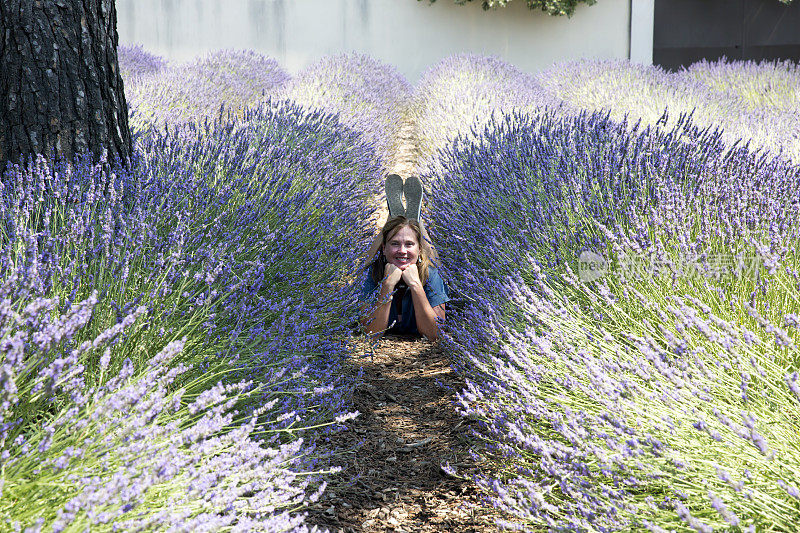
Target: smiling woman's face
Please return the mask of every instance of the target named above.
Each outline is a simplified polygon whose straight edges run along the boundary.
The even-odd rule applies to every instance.
[[[404,226],[391,237],[389,238],[384,246],[384,254],[388,263],[393,264],[403,270],[410,265],[415,264],[419,256],[419,243],[415,234],[412,228],[408,226]]]

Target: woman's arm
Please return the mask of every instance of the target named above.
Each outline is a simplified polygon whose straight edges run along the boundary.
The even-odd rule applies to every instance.
[[[394,265],[386,264],[386,276],[382,282],[380,292],[376,303],[369,302],[363,312],[360,323],[367,333],[374,334],[386,330],[388,326],[388,319],[390,312],[392,300],[392,292],[402,276],[402,271]]]
[[[409,267],[404,271],[403,276],[412,294],[412,298],[418,331],[432,342],[438,340],[439,334],[439,328],[436,319],[444,320],[445,312],[444,304],[439,305],[434,308],[430,305],[423,286],[419,279],[417,267],[414,265]]]

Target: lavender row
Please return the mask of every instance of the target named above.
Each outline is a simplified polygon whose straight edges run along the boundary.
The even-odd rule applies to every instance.
[[[418,166],[421,171],[435,167],[437,151],[445,149],[457,138],[476,139],[493,115],[521,110],[533,112],[552,103],[533,75],[526,73],[498,58],[464,54],[449,57],[430,67],[415,86],[409,113],[415,128],[415,140],[418,152]]]
[[[518,110],[533,114],[549,107],[574,115],[584,110],[610,110],[612,118],[655,124],[666,110],[673,119],[690,112],[701,126],[721,126],[727,142],[732,143],[740,139],[795,159],[800,158],[796,132],[800,129],[800,116],[796,108],[798,80],[797,67],[791,63],[718,62],[697,64],[680,73],[668,73],[657,67],[637,65],[626,61],[584,61],[560,63],[537,75],[525,73],[497,58],[471,55],[454,55],[429,68],[413,88],[395,69],[363,55],[327,56],[291,78],[273,60],[251,52],[220,51],[182,66],[167,68],[162,60],[136,47],[121,47],[119,56],[128,87],[129,104],[134,111],[134,121],[170,123],[217,115],[223,103],[230,111],[268,99],[288,98],[308,108],[339,114],[342,120],[374,142],[384,163],[397,148],[403,122],[413,122],[420,170],[436,164],[436,153],[459,137],[478,133],[494,113]]]
[[[725,95],[729,98],[740,100],[750,112],[768,109],[774,109],[784,113],[797,113],[797,100],[800,93],[800,70],[796,62],[788,61],[766,61],[762,62],[746,61],[736,61],[730,62],[723,60],[712,62],[703,60],[693,64],[677,75],[678,79],[691,79],[704,85],[712,92]]]
[[[557,110],[573,116],[585,111],[607,110],[618,121],[624,118],[632,124],[639,120],[654,125],[667,113],[673,120],[690,113],[698,125],[722,128],[723,139],[730,144],[741,141],[797,160],[800,155],[797,133],[800,129],[800,117],[796,104],[800,82],[796,65],[790,62],[734,62],[698,63],[681,73],[668,73],[657,67],[640,65],[624,61],[580,61],[560,63],[537,75],[525,73],[497,58],[472,55],[458,55],[449,57],[428,69],[414,88],[410,111],[415,127],[420,169],[434,168],[437,163],[437,151],[446,148],[458,138],[476,139],[493,114],[519,112],[533,114],[547,110]]]
[[[704,126],[720,126],[727,142],[749,142],[754,147],[782,153],[796,161],[800,160],[800,144],[797,133],[800,129],[800,112],[796,109],[800,80],[797,65],[790,62],[699,62],[681,72],[671,73],[654,66],[645,66],[623,61],[584,61],[560,63],[536,76],[549,98],[561,102],[565,111],[606,110],[618,121],[627,116],[630,123],[640,119],[649,124],[654,124],[666,109],[673,118],[693,111],[695,121]]]
[[[131,123],[140,126],[153,123],[158,125],[179,124],[205,119],[213,119],[221,113],[230,112],[236,114],[243,107],[260,105],[266,98],[278,92],[289,79],[289,75],[272,59],[250,50],[220,50],[181,65],[161,67],[157,57],[148,57],[134,47],[130,49],[119,50],[123,72],[131,72],[124,79],[126,86],[126,98],[131,114]],[[150,72],[145,76],[137,74],[141,72]],[[130,70],[124,70],[126,65],[131,65]]]
[[[117,49],[120,72],[126,86],[129,90],[135,85],[150,76],[157,74],[169,66],[167,61],[163,58],[147,51],[140,45],[120,45]]]
[[[100,311],[96,292],[58,316],[58,299],[36,298],[20,308],[21,301],[4,300],[0,306],[0,331],[2,342],[2,445],[3,484],[0,496],[4,531],[127,530],[160,530],[170,528],[195,531],[309,531],[294,508],[316,498],[305,472],[303,441],[255,440],[260,418],[273,407],[269,402],[245,417],[238,415],[235,405],[261,396],[259,388],[246,381],[214,384],[211,379],[195,379],[187,389],[185,377],[193,368],[179,361],[187,339],[169,342],[149,359],[146,369],[137,372],[124,337],[148,326],[143,306],[95,337],[85,335],[86,326]],[[29,411],[38,397],[67,396],[70,400]],[[98,360],[96,386],[86,379],[90,360]],[[112,358],[125,357],[118,372],[109,369]],[[206,387],[200,395],[191,389]]]
[[[2,505],[7,524],[86,527],[112,523],[121,528],[183,525],[186,529],[253,528],[303,531],[302,516],[294,513],[320,486],[319,475],[330,462],[312,446],[322,427],[346,419],[352,385],[339,371],[357,309],[350,279],[371,234],[368,221],[374,208],[369,204],[379,182],[374,148],[331,116],[284,104],[248,110],[239,119],[181,126],[162,133],[151,129],[138,133],[137,156],[130,171],[84,160],[54,167],[41,159],[27,168],[15,168],[3,175],[0,272],[3,306],[3,392],[7,401],[1,425],[5,482],[1,498],[8,503],[29,497],[43,505]]]
[[[719,131],[698,127],[685,116],[650,128],[616,123],[600,113],[569,118],[552,114],[496,118],[477,142],[463,141],[440,153],[442,174],[430,176],[430,228],[440,250],[443,271],[456,295],[445,337],[456,367],[468,380],[458,400],[463,414],[479,421],[484,454],[496,460],[498,473],[477,479],[510,518],[512,527],[610,531],[646,528],[652,530],[775,527],[788,532],[800,517],[798,478],[800,453],[796,443],[798,401],[796,330],[800,283],[796,245],[800,232],[800,172],[786,160],[727,146]]]
[[[307,109],[338,115],[341,121],[361,134],[374,145],[385,168],[395,150],[411,92],[411,85],[393,68],[365,55],[353,54],[324,57],[291,78],[274,60],[249,51],[218,51],[183,65],[168,68],[163,60],[135,46],[120,47],[120,61],[127,88],[126,92],[135,122],[141,125],[150,123],[163,124],[183,123],[189,120],[215,117],[223,106],[232,112],[267,101],[289,100]]]

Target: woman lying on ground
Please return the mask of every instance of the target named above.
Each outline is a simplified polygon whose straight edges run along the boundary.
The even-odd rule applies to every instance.
[[[401,216],[388,219],[382,230],[382,242],[377,256],[370,265],[359,299],[365,303],[361,323],[368,333],[373,334],[385,331],[392,333],[422,334],[433,342],[439,338],[438,320],[445,319],[445,304],[449,299],[446,288],[436,268],[431,264],[429,247],[423,244],[422,230],[418,221]]]
[[[449,299],[447,290],[437,270],[432,263],[435,258],[435,253],[419,220],[423,193],[421,182],[417,177],[410,177],[403,182],[401,177],[393,174],[387,177],[385,186],[389,213],[389,218],[370,250],[370,257],[375,257],[370,266],[358,300],[365,302],[360,323],[369,334],[376,334],[387,330],[392,333],[422,334],[433,342],[439,338],[438,320],[445,320],[445,304]]]

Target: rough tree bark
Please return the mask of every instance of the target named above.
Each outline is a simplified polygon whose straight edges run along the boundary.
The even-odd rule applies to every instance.
[[[124,160],[131,155],[131,138],[128,123],[128,113],[117,58],[118,35],[116,28],[116,12],[114,0],[0,0],[0,166],[1,171],[8,161],[21,162],[26,155],[40,153],[48,157],[70,158],[90,150],[96,158],[106,149],[111,157],[117,156]]]

